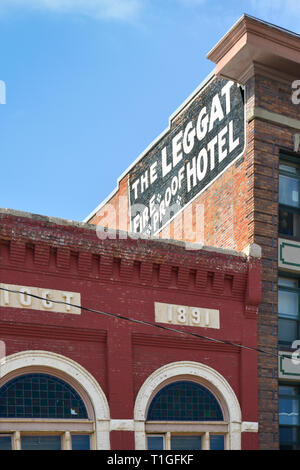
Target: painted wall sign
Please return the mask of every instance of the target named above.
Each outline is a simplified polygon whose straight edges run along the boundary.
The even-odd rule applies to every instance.
[[[278,370],[279,374],[279,378],[288,380],[288,379],[292,380],[296,380],[299,381],[300,375],[300,363],[299,356],[297,356],[297,360],[293,362],[293,357],[291,353],[284,352],[280,351],[279,354],[279,365]]]
[[[165,226],[198,195],[202,192],[236,160],[243,154],[245,142],[245,125],[243,93],[240,87],[231,81],[214,77],[198,93],[176,118],[169,131],[162,138],[134,167],[129,173],[129,184],[130,226],[132,232],[153,235],[158,233]]]
[[[81,306],[81,297],[80,293],[71,292],[41,288],[15,285],[5,284],[0,284],[0,287],[12,291],[16,291],[20,293],[12,293],[4,290],[0,290],[0,307],[8,307],[26,309],[40,310],[59,313],[81,314],[81,309],[73,307],[70,305],[53,303],[54,301],[64,302]],[[33,297],[31,295],[42,297],[44,300]]]
[[[195,326],[202,327],[220,329],[220,319],[219,310],[185,306],[177,305],[155,302],[155,321],[161,323],[166,323],[179,325],[186,326]]]
[[[283,239],[278,239],[278,264],[279,268],[295,271],[300,271],[300,244],[299,242]]]

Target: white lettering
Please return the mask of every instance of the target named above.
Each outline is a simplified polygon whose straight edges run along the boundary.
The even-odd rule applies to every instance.
[[[211,131],[213,127],[215,122],[217,119],[221,122],[224,117],[224,115],[220,101],[218,94],[217,94],[213,97],[212,101],[211,112],[210,116],[209,131]]]
[[[225,126],[218,134],[218,158],[220,163],[227,155],[227,151],[226,147],[224,150],[223,148],[226,143],[224,136],[227,132],[227,126]]]
[[[234,142],[233,137],[233,123],[232,119],[229,123],[229,153],[233,151],[239,144],[239,138],[237,138]]]
[[[182,155],[183,157],[181,150],[182,143],[181,141],[183,132],[181,130],[172,140],[172,149],[173,165],[173,169],[182,159]]]
[[[213,170],[215,167],[215,147],[218,141],[218,137],[216,136],[208,143],[207,148],[210,153],[210,170]]]
[[[205,148],[203,148],[199,153],[197,160],[197,176],[199,181],[201,181],[205,176],[207,171],[208,163],[207,152]]]
[[[190,162],[187,163],[186,168],[187,187],[187,190],[189,193],[192,188],[191,185],[191,176],[193,179],[193,187],[195,187],[197,183],[197,175],[196,162],[196,158],[195,156],[192,160],[192,167]]]
[[[185,154],[188,155],[192,150],[194,146],[195,137],[196,133],[195,129],[193,127],[193,123],[191,120],[186,126],[183,138],[183,149]]]
[[[194,327],[206,327],[210,328],[219,329],[220,325],[219,311],[217,310],[197,307],[168,304],[155,302],[155,321],[160,323],[183,324],[188,325]]]
[[[131,188],[133,189],[134,193],[134,198],[137,199],[138,195],[137,191],[137,187],[139,183],[139,179],[138,179],[132,184]]]
[[[154,162],[150,167],[150,183],[152,184],[156,181],[157,177],[156,169],[157,163],[158,162]]]
[[[142,193],[147,189],[149,185],[148,178],[148,171],[146,171],[141,177],[141,193]]]
[[[137,232],[139,227],[140,227],[140,215],[138,214],[134,217],[133,222],[133,232]]]
[[[197,137],[200,142],[205,136],[207,132],[208,120],[208,116],[206,113],[206,107],[203,107],[200,112],[198,118],[196,127]]]
[[[162,150],[161,154],[162,158],[162,176],[164,177],[171,171],[172,167],[172,163],[167,164],[167,149],[165,146]]]
[[[231,110],[230,99],[230,90],[234,83],[233,81],[228,81],[221,91],[222,96],[226,95],[225,96],[226,110],[226,115],[228,115]]]

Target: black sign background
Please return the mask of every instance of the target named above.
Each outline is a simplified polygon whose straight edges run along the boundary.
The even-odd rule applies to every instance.
[[[175,123],[156,145],[129,171],[129,196],[131,231],[140,232],[147,235],[153,235],[157,233],[185,207],[232,163],[243,154],[245,142],[245,125],[243,93],[239,86],[233,84],[230,90],[230,112],[226,115],[226,97],[220,93],[228,81],[214,77],[193,99],[180,115],[174,118]],[[239,144],[219,163],[217,145],[215,151],[215,168],[206,172],[206,176],[188,191],[186,175],[182,182],[182,186],[171,199],[170,205],[173,209],[173,213],[168,213],[154,226],[152,218],[139,229],[134,229],[133,220],[139,213],[142,217],[142,207],[149,207],[150,199],[158,207],[163,199],[168,187],[170,187],[173,177],[178,174],[180,168],[193,160],[199,153],[231,120],[233,125],[233,140],[239,139]],[[162,172],[162,151],[166,146],[167,152],[167,162],[172,162],[172,139],[191,121],[196,125],[198,116],[202,108],[206,106],[208,114],[211,107],[212,98],[218,94],[224,113],[224,117],[221,122],[217,119],[212,128],[201,141],[195,138],[193,150],[187,155],[182,150],[183,156],[182,161],[177,165],[163,178]],[[132,184],[143,175],[157,161],[156,170],[157,179],[143,192],[139,191],[136,199]],[[228,134],[226,139],[228,147]]]

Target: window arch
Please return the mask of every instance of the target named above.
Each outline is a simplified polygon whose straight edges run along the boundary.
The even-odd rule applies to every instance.
[[[18,376],[3,385],[0,389],[0,418],[40,418],[63,419],[88,419],[87,410],[79,394],[66,382],[52,375],[41,373],[32,373]]]
[[[0,382],[0,449],[9,447],[16,450],[23,449],[94,449],[109,450],[109,408],[107,400],[98,383],[89,372],[76,362],[64,356],[47,351],[24,351],[3,358],[0,362],[1,373]]]
[[[187,361],[181,361],[168,364],[155,371],[145,381],[137,394],[134,412],[136,449],[172,449],[176,450],[209,449],[241,449],[241,411],[239,403],[234,392],[224,377],[215,370],[204,364]],[[172,415],[177,406],[182,406],[181,412]],[[178,393],[177,403],[172,402],[176,389]],[[195,392],[194,401],[190,399],[190,394]],[[194,406],[194,413],[188,413]],[[169,406],[170,415],[166,414]],[[165,398],[164,404],[161,397]],[[168,399],[172,403],[168,405]]]
[[[214,395],[206,388],[198,383],[190,381],[176,381],[167,385],[158,392],[153,399],[149,407],[147,415],[147,421],[223,421],[223,414],[220,406]]]

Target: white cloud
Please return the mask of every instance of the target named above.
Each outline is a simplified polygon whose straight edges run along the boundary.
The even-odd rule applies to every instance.
[[[137,17],[142,7],[143,0],[0,0],[0,11],[5,11],[12,7],[29,8],[37,10],[47,10],[61,13],[76,12],[83,15],[93,16],[97,18],[121,20],[131,20]]]

